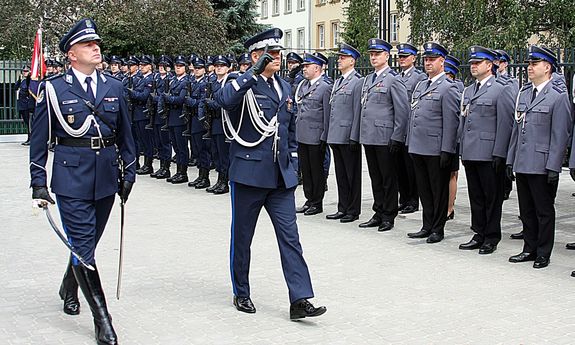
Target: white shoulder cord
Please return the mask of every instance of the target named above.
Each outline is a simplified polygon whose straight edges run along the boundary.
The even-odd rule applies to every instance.
[[[58,121],[62,127],[67,133],[73,137],[78,138],[84,136],[89,130],[92,122],[94,126],[96,128],[99,135],[100,139],[102,139],[102,135],[100,131],[100,127],[95,118],[93,114],[88,115],[80,128],[74,129],[68,125],[63,117],[62,113],[59,106],[57,96],[54,88],[51,82],[47,81],[46,84],[47,104],[49,127],[49,141],[51,137],[51,132],[52,128],[51,125],[50,102],[55,106],[52,107]]]
[[[521,91],[520,91],[517,96],[515,104],[515,119],[517,123],[519,123],[523,122],[522,125],[523,128],[525,125],[525,112],[519,112],[517,109],[519,104],[519,100],[521,95]]]
[[[277,146],[280,138],[278,135],[279,127],[279,123],[277,120],[277,113],[269,122],[265,117],[263,112],[259,107],[253,92],[250,88],[243,97],[242,109],[237,130],[234,128],[229,117],[228,112],[222,109],[224,128],[224,133],[229,140],[233,140],[242,146],[247,147],[255,147],[269,137],[274,136],[274,140],[272,146],[272,150],[274,153],[274,161],[277,154]],[[261,136],[259,139],[254,142],[249,142],[241,138],[239,133],[243,122],[244,113],[246,108],[252,125]]]

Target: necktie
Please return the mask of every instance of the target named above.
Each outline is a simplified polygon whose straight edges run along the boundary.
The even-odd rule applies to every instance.
[[[404,78],[405,76],[405,72],[402,71],[401,73],[401,77]]]
[[[339,77],[336,85],[336,88],[339,88],[344,79],[343,75]]]
[[[92,102],[93,105],[95,103],[95,99],[94,94],[92,90],[91,85],[92,78],[88,76],[87,78],[86,76],[85,82],[87,85],[86,91],[88,98],[88,100]]]
[[[474,94],[477,94],[478,90],[479,92],[480,86],[481,85],[478,81],[475,86],[475,90]]]
[[[534,88],[532,94],[531,102],[533,102],[535,99],[537,95],[537,88]]]
[[[269,77],[271,78],[267,78],[267,82],[270,88],[279,100],[279,96],[276,89],[275,90],[274,81],[273,77]]]
[[[427,81],[427,88],[426,86],[427,89],[431,86],[432,82],[430,79]]]
[[[377,76],[377,75],[375,72],[372,76],[372,81],[370,82],[374,83]]]

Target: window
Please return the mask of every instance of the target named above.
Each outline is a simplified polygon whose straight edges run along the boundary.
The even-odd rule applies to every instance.
[[[319,24],[318,26],[317,24],[318,42],[318,48],[325,48],[325,29],[324,24]]]
[[[332,22],[331,25],[331,45],[332,47],[336,47],[339,43],[339,36],[340,32],[339,31],[339,22]]]
[[[285,40],[284,45],[286,49],[291,49],[292,45],[292,34],[291,30],[287,30],[285,31],[284,40]]]
[[[292,12],[292,0],[285,0],[285,13],[287,14]]]
[[[266,0],[262,0],[261,3],[261,18],[264,19],[268,17],[268,1]]]
[[[305,4],[306,0],[296,0],[297,2],[297,9],[298,11],[302,11],[305,10]]]
[[[299,28],[297,31],[297,47],[299,50],[303,50],[305,45],[305,29],[303,28]]]
[[[398,19],[398,15],[396,14],[391,14],[390,17],[390,39],[392,42],[396,42],[399,40],[398,35],[398,30],[399,26]]]
[[[325,0],[317,0],[317,3],[316,1],[317,6],[321,6],[326,4],[327,1]]]
[[[275,16],[279,15],[279,0],[272,0],[272,16]]]

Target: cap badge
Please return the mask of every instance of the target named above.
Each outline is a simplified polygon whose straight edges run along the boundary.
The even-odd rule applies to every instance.
[[[85,22],[86,27],[88,28],[92,28],[92,23],[88,18]]]

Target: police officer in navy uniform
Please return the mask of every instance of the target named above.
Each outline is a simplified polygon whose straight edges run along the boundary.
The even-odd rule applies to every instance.
[[[178,184],[188,182],[187,167],[188,169],[189,156],[188,139],[181,135],[186,129],[186,120],[181,117],[183,109],[183,105],[187,91],[187,85],[189,81],[186,71],[186,57],[179,55],[174,58],[175,76],[170,82],[169,93],[162,93],[164,104],[169,106],[168,123],[171,143],[176,154],[176,158],[177,170],[176,174],[165,180],[174,184]]]
[[[122,61],[120,57],[116,55],[112,55],[110,58],[110,72],[112,76],[119,80],[123,80],[123,75],[121,71]]]
[[[469,57],[470,67],[474,82],[464,90],[461,106],[460,139],[460,152],[466,175],[471,212],[471,228],[474,234],[471,240],[458,247],[463,250],[470,250],[479,249],[479,254],[490,254],[495,251],[501,238],[501,221],[503,200],[505,172],[505,164],[513,123],[515,100],[517,95],[514,88],[505,81],[497,78],[493,75],[493,62],[498,56],[496,52],[480,46],[471,46]]]
[[[18,112],[24,123],[27,133],[27,140],[21,144],[27,146],[30,142],[30,131],[31,115],[34,111],[35,101],[31,93],[32,91],[30,88],[31,81],[30,74],[30,67],[25,65],[22,69],[22,74],[21,78],[17,81],[15,86],[17,99],[17,106]]]
[[[303,58],[295,52],[291,52],[286,55],[286,62],[288,70],[287,74],[284,78],[285,81],[289,83],[291,88],[290,97],[289,101],[291,105],[289,110],[295,114],[297,114],[297,105],[294,100],[295,98],[295,92],[297,87],[304,79],[302,71],[303,65]]]
[[[370,55],[370,62],[375,71],[366,76],[361,87],[361,98],[355,101],[360,102],[361,115],[354,118],[351,134],[351,140],[363,144],[366,156],[374,201],[372,207],[374,214],[371,219],[359,225],[361,228],[378,227],[378,231],[387,231],[393,228],[395,219],[398,213],[398,194],[397,173],[393,156],[399,154],[404,145],[409,113],[409,104],[406,88],[398,74],[389,67],[388,60],[392,46],[382,39],[372,38],[367,42]]]
[[[160,160],[160,165],[159,169],[152,173],[150,176],[157,179],[166,179],[172,176],[170,170],[172,149],[169,131],[167,127],[163,131],[162,129],[167,123],[166,119],[169,113],[169,105],[165,104],[165,103],[162,95],[167,86],[169,88],[171,77],[166,69],[173,63],[168,56],[162,55],[159,59],[157,64],[158,68],[158,72],[155,77],[156,79],[156,96],[154,102],[157,102],[157,114],[154,119],[154,142],[158,152],[158,156]]]
[[[203,102],[199,105],[198,116],[203,122],[206,117],[208,107],[213,113],[213,119],[211,123],[210,132],[212,152],[216,170],[218,173],[218,180],[213,186],[206,188],[206,191],[215,194],[224,194],[229,192],[228,178],[229,158],[229,143],[227,142],[223,127],[222,110],[221,104],[216,101],[213,96],[222,86],[226,81],[231,64],[231,62],[227,56],[223,55],[217,55],[212,58],[212,62],[214,66],[214,72],[216,79],[210,82],[212,91],[212,100],[205,97]],[[203,96],[208,96],[205,92]]]
[[[412,160],[409,154],[406,146],[403,146],[400,153],[396,155],[397,174],[398,178],[399,200],[399,204],[398,211],[402,214],[407,214],[415,212],[419,210],[419,198],[417,190],[417,184],[415,178],[415,173]],[[410,100],[414,89],[418,82],[427,78],[425,73],[415,67],[415,63],[418,52],[417,48],[411,44],[407,43],[402,43],[397,46],[398,54],[398,59],[401,70],[399,74],[406,87],[408,95],[408,100]]]
[[[519,93],[515,109],[515,119],[507,157],[507,175],[512,179],[515,171],[520,214],[523,225],[524,245],[521,253],[510,257],[509,261],[515,263],[519,262],[534,261],[533,268],[543,268],[548,266],[553,246],[555,227],[555,210],[554,203],[565,150],[567,146],[573,123],[571,116],[571,102],[566,88],[552,83],[552,75],[557,59],[549,49],[534,45],[529,47],[527,60],[529,83],[523,86]]]
[[[323,65],[327,63],[327,59],[319,53],[310,54],[306,53],[302,64],[305,80],[298,85],[295,96],[295,101],[298,107],[296,126],[296,136],[298,144],[298,156],[303,178],[303,188],[306,201],[302,207],[297,208],[296,212],[306,215],[315,215],[323,212],[323,200],[325,192],[325,176],[323,166],[326,151],[327,129],[331,108],[329,103],[332,87],[322,76],[323,70]]]
[[[407,136],[408,149],[412,157],[414,164],[418,189],[423,209],[423,225],[420,231],[407,234],[411,238],[427,238],[427,243],[436,243],[442,241],[444,237],[444,228],[447,216],[450,173],[453,159],[457,159],[456,152],[457,136],[459,121],[460,96],[456,84],[447,77],[444,71],[444,62],[448,52],[442,45],[432,42],[424,43],[424,65],[429,79],[420,82],[416,87],[412,95],[411,112]]]
[[[358,219],[361,212],[361,148],[359,143],[350,141],[352,125],[356,117],[360,116],[361,99],[361,87],[363,83],[362,77],[355,69],[355,64],[360,55],[359,51],[350,45],[342,43],[337,53],[338,57],[338,68],[341,74],[334,84],[330,98],[331,111],[328,126],[326,126],[327,134],[327,141],[333,152],[338,195],[337,213],[326,215],[327,219],[339,220],[343,223],[353,222]]]
[[[251,58],[249,54],[250,53],[243,53],[238,57],[238,61],[239,69],[238,71],[240,75],[246,72],[251,66]]]
[[[265,207],[270,217],[277,236],[283,271],[289,290],[290,308],[290,319],[318,316],[326,312],[326,307],[315,308],[307,299],[314,297],[308,269],[302,253],[296,221],[294,192],[297,185],[297,144],[295,136],[295,118],[287,109],[287,100],[290,90],[289,84],[281,79],[277,74],[281,67],[281,38],[284,32],[274,27],[245,41],[245,46],[250,53],[254,64],[245,74],[227,84],[215,97],[228,113],[231,125],[237,130],[241,126],[230,147],[230,172],[232,205],[231,266],[231,274],[234,297],[234,305],[240,311],[254,314],[256,310],[251,300],[249,283],[250,247],[261,208]],[[242,111],[249,112],[249,117],[258,116],[259,109],[263,112],[262,128],[255,128],[252,122],[244,118],[243,123],[239,123]]]
[[[47,144],[53,135],[56,143],[53,161],[51,188],[56,197],[63,225],[69,241],[86,261],[95,267],[95,248],[103,233],[117,192],[125,202],[135,181],[135,149],[122,84],[114,78],[107,77],[94,69],[101,60],[99,44],[101,39],[97,32],[95,23],[90,19],[81,19],[61,38],[59,49],[68,56],[72,66],[67,73],[47,79],[40,87],[31,137],[30,158],[31,185],[33,189],[33,199],[38,200],[43,204],[54,203],[48,192],[45,166],[48,157]],[[97,344],[119,344],[111,321],[97,268],[93,271],[80,264],[76,258],[72,257],[60,293],[65,302],[65,312],[76,315],[79,311],[75,278],[89,304],[94,320]],[[125,175],[119,191],[119,164],[124,165]]]
[[[141,76],[133,86],[133,88],[128,88],[128,96],[131,100],[133,107],[133,127],[137,133],[137,137],[142,146],[141,148],[144,156],[144,163],[141,168],[136,170],[137,175],[150,175],[153,171],[153,141],[152,133],[144,128],[149,123],[147,103],[152,90],[153,81],[152,64],[153,62],[151,56],[145,55],[139,59],[139,64]]]
[[[193,63],[194,67],[194,79],[192,80],[191,95],[186,98],[186,103],[194,115],[191,119],[191,136],[193,149],[197,157],[197,164],[199,171],[198,176],[195,180],[188,183],[188,187],[194,187],[197,189],[202,189],[210,186],[209,174],[210,166],[210,150],[209,141],[201,138],[207,132],[198,117],[199,108],[203,100],[207,81],[205,65],[205,60],[201,58],[196,57]]]

